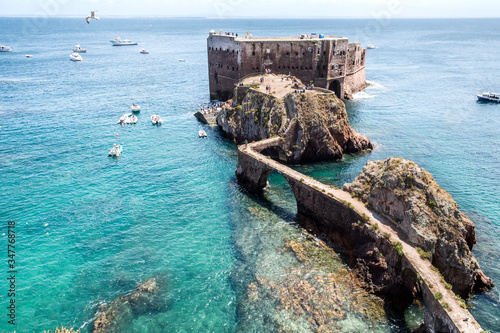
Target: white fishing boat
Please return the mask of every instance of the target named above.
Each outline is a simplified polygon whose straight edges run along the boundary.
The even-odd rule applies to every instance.
[[[367,49],[374,49],[379,48],[373,44],[368,44],[367,47]]]
[[[203,129],[199,130],[199,137],[202,138],[207,137],[207,133],[203,130],[201,130]]]
[[[132,114],[131,112],[120,117],[117,123],[120,124],[133,124],[137,123],[138,117]]]
[[[138,119],[137,116],[133,115],[131,115],[128,119],[128,124],[136,124]]]
[[[73,53],[69,56],[71,60],[76,62],[77,61],[81,61],[83,60],[80,54],[79,54],[75,52]]]
[[[113,46],[122,46],[137,45],[137,42],[135,42],[131,40],[123,39],[125,40],[120,39],[120,36],[109,41],[111,42]]]
[[[161,125],[163,121],[162,119],[159,115],[155,114],[154,113],[151,117],[152,124],[155,125]]]
[[[485,92],[485,93],[477,95],[479,101],[488,101],[500,103],[500,93],[495,93]]]
[[[139,52],[142,54],[149,54],[149,51],[148,51],[143,48],[141,48]]]
[[[110,150],[108,154],[108,156],[113,157],[119,157],[122,152],[122,146],[120,145],[114,144],[112,148]]]
[[[181,62],[185,62],[185,59],[180,59],[177,61]]]
[[[139,112],[140,110],[140,105],[136,105],[134,102],[132,106],[130,106],[130,110],[133,112]]]
[[[12,50],[12,48],[8,47],[10,46],[0,45],[0,52],[11,52]]]
[[[76,47],[74,49],[73,47],[73,52],[82,53],[86,53],[87,51],[87,49],[83,48],[78,44],[74,46]]]

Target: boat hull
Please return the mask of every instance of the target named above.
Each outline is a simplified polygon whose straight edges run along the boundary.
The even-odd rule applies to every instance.
[[[480,95],[477,95],[478,100],[480,101],[487,102],[491,102],[500,103],[500,99],[497,99],[493,98]]]
[[[138,43],[136,42],[125,43],[119,42],[115,42],[113,41],[111,42],[113,46],[127,46],[138,45]]]

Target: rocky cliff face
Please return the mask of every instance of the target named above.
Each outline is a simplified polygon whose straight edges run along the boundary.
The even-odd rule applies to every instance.
[[[237,93],[239,104],[235,107],[227,109],[220,113],[217,118],[217,124],[227,136],[234,139],[239,143],[257,141],[277,135],[281,135],[284,139],[280,148],[280,158],[283,162],[296,163],[308,161],[341,159],[344,153],[353,153],[373,148],[368,138],[355,132],[350,126],[343,102],[332,94],[324,94],[308,93],[302,94],[290,93],[281,100],[272,96],[254,90],[248,89],[241,98],[242,93]]]
[[[459,209],[457,204],[448,193],[439,186],[428,172],[411,161],[398,158],[390,158],[383,161],[369,161],[355,180],[350,184],[345,184],[343,188],[370,205],[373,209],[391,218],[410,243],[426,252],[434,266],[438,268],[448,283],[452,285],[455,292],[467,297],[473,290],[480,290],[493,287],[492,281],[483,274],[471,250],[476,241],[474,224]]]

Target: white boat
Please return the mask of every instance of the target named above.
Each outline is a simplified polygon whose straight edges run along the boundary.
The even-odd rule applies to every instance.
[[[133,45],[137,45],[137,42],[135,42],[131,40],[123,39],[125,40],[120,39],[120,37],[118,37],[110,41],[113,46],[124,46]]]
[[[203,130],[201,130],[203,129],[199,130],[199,137],[202,138],[207,137],[207,133]]]
[[[485,92],[485,93],[477,95],[479,101],[488,101],[500,103],[500,93],[495,93]]]
[[[81,56],[79,55],[81,54],[79,54],[75,52],[76,53],[72,53],[69,57],[71,58],[69,59],[76,62],[77,61],[81,61],[83,60]]]
[[[120,145],[114,144],[112,148],[110,150],[108,154],[108,156],[115,157],[119,157],[122,152],[122,146]]]
[[[139,52],[143,54],[149,54],[149,52],[143,48],[141,48]]]
[[[179,62],[185,62],[185,59],[179,59]]]
[[[379,48],[373,44],[368,44],[367,47],[367,49],[374,49]]]
[[[132,114],[131,112],[120,117],[117,123],[120,124],[133,124],[137,123],[138,117]]]
[[[73,52],[82,53],[86,53],[87,51],[87,49],[83,48],[78,44],[74,46],[76,47],[74,49],[73,47]]]
[[[151,117],[152,124],[155,125],[161,125],[163,121],[162,119],[159,115],[155,114],[154,113]]]
[[[26,54],[25,57],[27,58],[31,58],[34,56],[32,55]]]
[[[11,52],[12,50],[13,49],[8,46],[0,45],[0,52]]]
[[[139,112],[140,110],[140,105],[136,105],[134,102],[132,106],[130,106],[130,110],[133,112]]]

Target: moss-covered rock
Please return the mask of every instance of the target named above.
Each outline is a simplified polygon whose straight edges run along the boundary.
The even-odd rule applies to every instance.
[[[302,93],[303,94],[289,93],[282,100],[252,89],[245,89],[243,98],[237,93],[240,104],[234,107],[226,109],[217,116],[217,123],[226,135],[240,143],[257,141],[277,135],[284,137],[280,150],[282,162],[295,163],[308,161],[329,160],[341,159],[344,153],[353,153],[365,150],[371,149],[372,145],[368,138],[355,132],[350,126],[344,103],[332,94]]]
[[[483,274],[475,257],[471,250],[476,241],[474,224],[464,213],[460,211],[458,205],[447,192],[440,187],[433,178],[431,174],[411,161],[400,158],[389,158],[382,161],[369,161],[358,176],[352,183],[343,185],[345,189],[370,205],[375,210],[391,218],[409,243],[422,249],[422,253],[430,252],[431,260],[443,275],[447,282],[453,286],[453,290],[463,296],[467,296],[474,290],[479,290],[493,287],[492,281]]]

